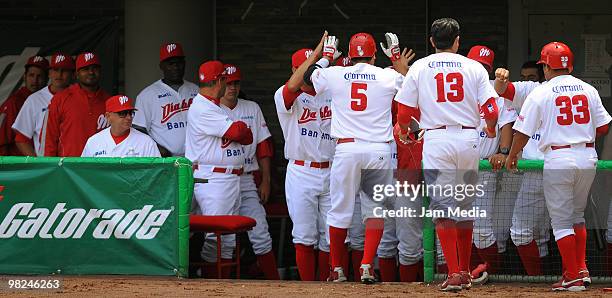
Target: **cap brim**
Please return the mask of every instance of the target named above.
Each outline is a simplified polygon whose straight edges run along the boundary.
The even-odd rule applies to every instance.
[[[123,109],[112,111],[108,111],[106,112],[111,112],[116,113],[124,111],[136,111],[139,109],[133,108],[125,108],[127,109]]]

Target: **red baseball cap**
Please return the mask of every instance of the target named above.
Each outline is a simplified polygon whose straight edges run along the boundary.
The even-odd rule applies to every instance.
[[[181,44],[177,43],[165,43],[167,44],[163,44],[160,48],[160,62],[169,58],[176,57],[185,57],[183,49]]]
[[[51,56],[50,68],[53,69],[60,69],[75,70],[75,62],[73,58],[69,55],[66,55],[62,53],[56,53]]]
[[[25,69],[26,68],[30,66],[35,66],[40,68],[46,71],[49,67],[49,64],[48,60],[41,56],[37,55],[35,56],[33,56],[28,59],[25,65]]]
[[[127,110],[137,110],[134,106],[134,100],[124,95],[115,95],[106,100],[105,104],[106,110],[106,112],[119,112]]]
[[[215,60],[207,61],[200,65],[199,70],[199,79],[201,83],[210,82],[219,79],[219,78],[227,75],[227,73],[222,62]]]
[[[77,71],[82,68],[92,65],[99,65],[100,67],[100,63],[97,55],[91,52],[85,52],[78,55],[76,61],[76,69]]]
[[[241,73],[240,69],[236,66],[231,64],[225,64],[224,67],[227,74],[226,84],[227,83],[228,83],[241,80]]]
[[[349,57],[339,57],[336,61],[335,66],[343,66],[341,67],[351,66],[352,64],[352,63]]]
[[[292,55],[292,67],[297,68],[303,63],[306,61],[309,56],[313,53],[312,49],[305,48],[297,51]]]
[[[467,58],[469,58],[485,65],[490,69],[488,70],[492,69],[493,65],[494,57],[494,51],[489,48],[485,46],[480,45],[476,45],[471,48],[468,53]]]

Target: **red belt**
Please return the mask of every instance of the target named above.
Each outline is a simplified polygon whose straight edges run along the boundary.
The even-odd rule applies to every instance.
[[[227,173],[228,169],[229,168],[215,167],[214,167],[212,171],[212,172],[221,173]],[[240,168],[236,169],[231,169],[231,170],[230,174],[239,175],[241,175],[243,172],[243,168]]]
[[[325,162],[310,162],[310,164],[309,166],[313,168],[318,168],[322,169],[329,168],[330,166],[329,160]],[[306,166],[304,165],[306,164],[304,160],[296,160],[295,159],[294,164],[302,166]]]
[[[440,127],[429,129],[426,130],[432,130],[445,129],[448,127],[446,126],[440,126]],[[462,129],[477,129],[474,127],[462,126]]]
[[[563,145],[561,146],[551,146],[551,150],[565,149],[570,148],[571,148],[572,145]],[[591,148],[595,147],[594,146],[594,143],[586,143],[585,146]]]
[[[353,138],[340,138],[339,140],[338,138],[337,144],[347,143],[354,142],[355,142],[355,139]]]

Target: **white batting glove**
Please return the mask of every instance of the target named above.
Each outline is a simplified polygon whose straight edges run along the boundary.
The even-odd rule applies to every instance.
[[[328,36],[325,40],[324,42],[322,55],[326,58],[330,60],[334,60],[338,58],[341,54],[337,49],[339,40],[334,36]]]
[[[399,40],[396,34],[389,32],[388,31],[385,35],[386,40],[387,44],[387,48],[381,41],[380,45],[384,53],[393,61],[399,60],[401,57],[401,53],[399,45]]]

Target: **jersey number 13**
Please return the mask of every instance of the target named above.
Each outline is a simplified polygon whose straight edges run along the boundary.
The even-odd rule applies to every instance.
[[[437,102],[446,102],[447,100],[451,102],[461,102],[464,98],[463,82],[463,78],[462,74],[457,72],[449,73],[444,78],[444,73],[438,73],[434,78],[436,79],[437,95]],[[445,82],[449,84],[449,88],[451,92],[445,93]]]

